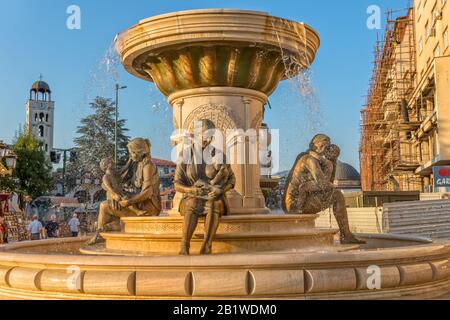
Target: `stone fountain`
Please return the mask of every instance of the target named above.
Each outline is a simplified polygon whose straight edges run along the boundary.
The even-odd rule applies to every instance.
[[[362,247],[336,245],[333,238],[338,231],[314,228],[317,215],[274,215],[265,207],[260,185],[259,164],[231,164],[236,178],[236,188],[227,195],[231,214],[222,218],[213,248],[215,255],[197,256],[201,239],[198,235],[193,238],[192,256],[177,256],[183,221],[179,213],[176,197],[174,210],[167,216],[122,219],[125,228],[123,233],[105,233],[106,247],[83,247],[84,239],[57,240],[14,244],[4,247],[0,253],[0,293],[8,297],[35,299],[199,299],[215,298],[266,299],[398,298],[409,297],[433,298],[450,292],[450,246],[449,242],[435,243],[428,240],[387,235],[358,235],[368,242]],[[126,70],[137,77],[154,82],[173,107],[175,129],[191,131],[196,120],[209,119],[222,131],[240,129],[244,131],[261,127],[265,103],[281,81],[295,76],[311,65],[319,46],[319,35],[307,25],[273,17],[263,12],[213,9],[178,12],[145,19],[116,38],[116,46]],[[244,136],[237,135],[231,143],[232,148],[250,147]],[[181,143],[181,139],[174,136],[173,143]],[[372,281],[374,273],[380,284]],[[203,233],[201,225],[197,233]]]

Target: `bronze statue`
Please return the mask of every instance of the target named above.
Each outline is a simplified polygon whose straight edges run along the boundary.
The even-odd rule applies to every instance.
[[[314,137],[311,142],[309,151],[298,156],[295,164],[288,177],[286,184],[283,201],[283,208],[286,213],[291,214],[316,214],[328,208],[332,205],[334,214],[339,226],[341,241],[342,244],[363,244],[364,242],[356,238],[351,232],[349,226],[345,199],[341,191],[335,188],[334,183],[337,161],[340,154],[340,150],[338,146],[332,145],[329,137],[325,135],[321,134]]]
[[[199,217],[205,216],[205,235],[200,254],[211,254],[212,250],[212,242],[216,234],[219,224],[220,216],[228,214],[228,209],[225,194],[234,188],[235,182],[235,177],[229,165],[216,163],[212,164],[198,163],[192,161],[189,163],[179,163],[176,170],[174,182],[176,191],[184,194],[180,204],[180,213],[184,217],[183,234],[180,255],[190,255],[190,242],[198,224]],[[215,128],[213,123],[209,120],[202,120],[202,142],[201,150],[203,151],[213,142],[213,137],[209,137],[204,133]],[[193,156],[194,145],[191,151],[191,156]]]
[[[124,168],[117,172],[114,168],[114,161],[107,159],[102,160],[101,167],[105,174],[102,181],[102,187],[107,193],[107,200],[100,205],[96,235],[89,242],[90,245],[103,241],[103,239],[100,234],[106,231],[120,231],[120,217],[147,216],[157,216],[161,213],[160,180],[158,172],[152,161],[150,153],[151,145],[149,140],[138,138],[131,141],[128,145],[130,158]]]

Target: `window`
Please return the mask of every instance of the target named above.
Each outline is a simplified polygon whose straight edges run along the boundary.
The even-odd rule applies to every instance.
[[[434,24],[440,15],[440,9],[437,5],[437,3],[436,3],[432,10],[433,18],[432,22],[433,20]]]
[[[421,36],[418,43],[419,50],[419,54],[422,54],[423,50],[423,40],[422,36]]]
[[[45,152],[48,152],[48,144],[45,144]]]
[[[40,125],[42,126],[39,126],[39,137],[44,137],[44,126]]]
[[[429,22],[428,20],[425,25],[426,39],[428,39],[431,35],[432,37],[433,32],[433,28],[434,28]]]
[[[439,57],[440,55],[440,49],[439,44],[438,44],[435,49],[434,52],[434,57]]]
[[[443,37],[444,49],[447,49],[449,46],[448,29],[444,32]]]
[[[49,116],[47,113],[45,117],[46,120],[44,121],[48,122],[49,120]]]
[[[421,0],[419,0],[419,4],[417,5],[417,9],[416,9],[417,11],[418,21],[420,21],[422,12]]]
[[[44,120],[44,113],[40,113],[39,116],[40,123],[41,122],[45,121]]]

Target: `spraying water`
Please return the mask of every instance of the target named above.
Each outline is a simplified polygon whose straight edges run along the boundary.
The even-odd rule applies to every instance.
[[[286,81],[282,82],[276,96],[276,100],[272,99],[272,103],[276,106],[275,109],[279,110],[281,116],[282,128],[286,128],[286,132],[280,131],[280,149],[281,167],[286,169],[293,164],[289,162],[289,159],[295,159],[296,153],[305,148],[312,136],[318,133],[322,126],[322,120],[323,118],[320,106],[320,102],[312,83],[313,73],[307,53],[307,34],[305,24],[295,24],[288,20],[277,18],[272,19],[272,25],[277,37],[285,70],[285,77]],[[288,29],[301,39],[304,45],[297,48],[296,52],[287,51],[282,45],[282,40],[279,33],[279,29]]]

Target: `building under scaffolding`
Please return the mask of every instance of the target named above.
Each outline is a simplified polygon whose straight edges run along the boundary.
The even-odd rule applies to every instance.
[[[373,73],[368,93],[366,105],[362,111],[361,139],[360,152],[362,189],[366,191],[419,191],[421,187],[421,178],[414,174],[419,164],[411,139],[413,133],[420,125],[413,113],[408,110],[408,102],[414,91],[416,78],[416,58],[414,22],[414,10],[410,7],[404,15],[394,17],[398,12],[388,12],[385,34],[382,40],[377,41],[374,52],[375,56]]]

